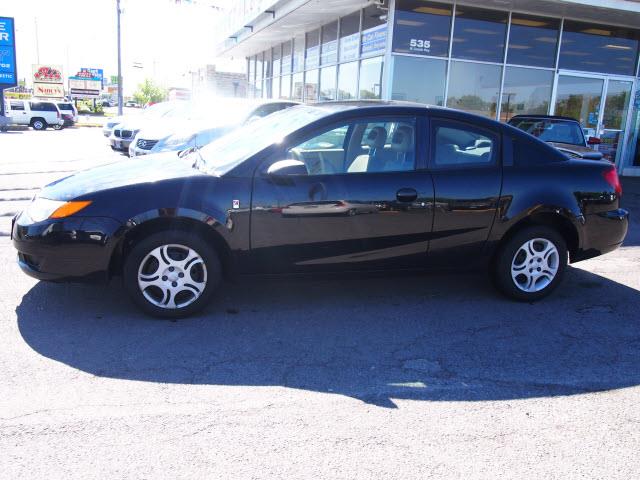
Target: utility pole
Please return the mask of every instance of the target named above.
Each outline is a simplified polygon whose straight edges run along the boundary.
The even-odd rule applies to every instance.
[[[116,0],[117,12],[117,53],[118,57],[117,61],[118,77],[118,115],[123,115],[123,80],[122,76],[121,53],[121,18],[120,20],[121,13],[120,4],[120,0]]]
[[[37,17],[34,17],[35,36],[36,44],[36,48],[37,64],[40,64],[39,47],[39,38],[38,25],[38,21]]]

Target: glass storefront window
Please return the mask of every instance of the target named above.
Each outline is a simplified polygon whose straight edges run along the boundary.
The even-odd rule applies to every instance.
[[[318,80],[319,70],[315,69],[305,72],[304,91],[304,101],[307,103],[312,103],[317,102],[318,96]]]
[[[292,75],[291,99],[295,101],[302,102],[303,100],[304,84],[304,76],[303,72],[299,72]]]
[[[452,50],[452,57],[463,59],[502,63],[503,59],[508,14],[504,12],[480,9],[457,5]]]
[[[338,93],[337,91],[338,100],[344,100],[355,99],[357,95],[357,86],[358,62],[350,62],[348,63],[340,64],[338,72]]]
[[[339,57],[340,61],[354,60],[358,57],[359,47],[359,40],[360,36],[359,32],[360,26],[360,12],[358,11],[344,17],[340,19],[340,30],[339,53]]]
[[[263,63],[264,77],[267,78],[272,76],[272,53],[271,49],[267,50],[263,53]]]
[[[595,134],[595,130],[598,127],[599,111],[601,103],[604,80],[596,78],[588,78],[565,75],[560,75],[558,79],[557,86],[555,110],[555,115],[567,116],[578,120],[585,128],[593,130],[590,135]]]
[[[261,53],[256,56],[256,63],[255,86],[255,93],[254,98],[261,98],[262,96],[263,71],[262,53]]]
[[[452,61],[451,66],[447,103],[448,107],[455,108],[495,119],[502,66]]]
[[[320,72],[320,101],[336,100],[336,66],[331,66],[322,68]]]
[[[325,65],[326,64],[335,63],[337,60],[337,48],[338,22],[336,21],[322,27],[321,40],[321,64]]]
[[[519,14],[512,14],[507,55],[507,63],[514,64],[553,68],[555,64],[560,23],[560,19],[550,19]]]
[[[382,83],[383,61],[382,57],[363,59],[360,66],[359,88],[358,90],[360,99],[380,99],[382,92]]]
[[[634,75],[638,56],[638,47],[640,36],[640,32],[622,27],[612,27],[588,24],[571,21],[565,21],[563,31],[560,52],[559,67],[565,69],[625,75]]]
[[[371,5],[363,10],[361,42],[361,55],[365,56],[383,54],[386,48],[387,24],[386,22],[387,12],[379,8],[375,5]]]
[[[306,34],[306,52],[305,69],[317,68],[319,64],[320,42],[320,29],[316,29]]]
[[[632,85],[630,81],[609,80],[607,88],[607,93],[605,103],[605,108],[603,114],[603,128],[608,129],[624,130],[626,125],[627,116]]]
[[[287,41],[282,44],[282,53],[281,68],[282,74],[287,74],[291,72],[292,55],[292,45],[291,41]]]
[[[280,98],[280,77],[273,77],[272,82],[272,93],[271,98],[276,99]]]
[[[292,64],[293,72],[297,72],[304,69],[304,45],[305,37],[303,33],[302,35],[296,36],[293,41],[293,51]]]
[[[283,75],[280,80],[280,97],[278,98],[286,99],[290,99],[291,97],[291,75]]]
[[[413,101],[426,104],[444,106],[444,97],[446,74],[446,60],[400,56],[393,56],[393,72],[391,100]]]
[[[273,48],[272,57],[272,76],[276,76],[280,75],[281,71],[281,45],[278,45]]]
[[[519,67],[507,67],[506,69],[502,94],[500,121],[506,122],[513,116],[521,114],[547,114],[549,109],[552,89],[554,72],[549,70],[534,69]]]
[[[257,57],[253,56],[249,58],[248,67],[248,97],[254,97],[255,75],[255,63]]]
[[[451,5],[441,4],[419,0],[397,0],[394,23],[393,52],[444,57],[448,56],[452,9]]]

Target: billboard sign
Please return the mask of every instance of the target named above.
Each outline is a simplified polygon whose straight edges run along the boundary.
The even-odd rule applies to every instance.
[[[63,84],[62,66],[58,65],[42,65],[38,64],[33,66],[33,83],[42,83]]]
[[[100,97],[102,86],[101,80],[96,77],[94,77],[92,73],[87,71],[82,70],[77,74],[69,78],[69,93],[72,98],[96,98]]]
[[[63,84],[43,83],[39,83],[33,82],[33,94],[35,97],[58,98],[64,98],[64,91]]]
[[[15,40],[14,19],[7,17],[0,17],[0,89],[12,87],[17,85],[16,49]]]

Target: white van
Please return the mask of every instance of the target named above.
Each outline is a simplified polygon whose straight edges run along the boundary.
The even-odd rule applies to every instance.
[[[58,125],[62,126],[64,123],[60,110],[54,102],[37,100],[18,100],[10,99],[8,103],[10,109],[9,113],[12,118],[12,123],[18,125],[28,125],[37,130],[44,130],[49,126],[53,127]]]

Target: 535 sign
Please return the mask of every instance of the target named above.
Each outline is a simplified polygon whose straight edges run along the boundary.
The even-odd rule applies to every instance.
[[[431,44],[430,40],[425,40],[421,39],[411,38],[409,42],[409,50],[415,52],[426,53],[430,53]]]

